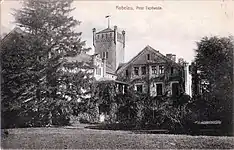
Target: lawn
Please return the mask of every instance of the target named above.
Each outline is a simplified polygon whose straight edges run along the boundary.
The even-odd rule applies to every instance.
[[[99,130],[80,128],[71,128],[65,127],[61,128],[31,128],[13,129],[9,129],[9,135],[6,137],[2,137],[1,142],[1,147],[9,149],[55,149],[118,149],[156,149],[164,148],[169,149],[181,148],[186,149],[190,148],[203,149],[225,148],[226,149],[230,148],[234,149],[234,137],[226,137],[204,136],[173,135],[169,134],[137,134],[130,131],[121,131]]]

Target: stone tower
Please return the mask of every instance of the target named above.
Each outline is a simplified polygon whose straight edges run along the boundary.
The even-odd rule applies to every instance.
[[[102,58],[106,58],[107,68],[114,72],[118,67],[120,63],[124,63],[124,56],[125,50],[124,52],[125,46],[125,31],[118,32],[117,26],[114,26],[114,29],[111,29],[108,24],[108,28],[105,29],[101,31],[98,32],[97,33],[95,27],[93,30],[93,45],[95,49],[95,54],[99,54],[101,57]]]

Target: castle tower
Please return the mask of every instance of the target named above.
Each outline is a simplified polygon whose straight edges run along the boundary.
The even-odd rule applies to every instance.
[[[105,29],[101,31],[98,32],[97,33],[95,27],[93,30],[93,45],[95,49],[95,54],[100,54],[101,58],[106,58],[107,68],[108,71],[109,69],[114,72],[118,67],[120,63],[124,63],[124,56],[125,50],[124,52],[125,46],[125,31],[119,32],[117,26],[114,26],[114,30],[109,27],[109,19],[108,21],[108,28]]]

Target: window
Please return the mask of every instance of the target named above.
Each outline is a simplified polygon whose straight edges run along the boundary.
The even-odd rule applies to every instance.
[[[162,84],[156,84],[156,89],[157,87],[156,91],[157,89],[157,94],[158,96],[162,95]]]
[[[103,54],[103,58],[106,58],[107,60],[108,56],[108,52],[102,52]]]
[[[150,60],[150,54],[147,54],[147,60]]]
[[[172,83],[172,96],[178,96],[179,94],[179,84],[177,83]]]
[[[104,37],[103,33],[102,35],[102,39]]]
[[[126,75],[128,78],[129,73],[128,75],[128,70],[126,70]]]
[[[143,90],[143,86],[141,85],[136,85],[136,88],[137,92],[142,92]]]
[[[135,75],[139,75],[139,67],[134,67],[134,73]]]
[[[164,66],[159,66],[159,72],[160,74],[164,74]]]
[[[98,75],[101,75],[101,68],[99,66],[96,71],[97,76]]]
[[[146,74],[146,66],[143,66],[141,67],[142,75],[144,75]]]
[[[99,39],[99,35],[97,35],[97,39]]]
[[[171,75],[174,74],[174,69],[175,68],[171,67]]]
[[[157,66],[152,66],[152,74],[157,74]]]

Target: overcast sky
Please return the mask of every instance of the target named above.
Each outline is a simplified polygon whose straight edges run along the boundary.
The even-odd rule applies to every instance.
[[[181,57],[190,62],[195,55],[194,50],[196,46],[195,42],[200,40],[204,36],[211,36],[215,35],[220,36],[225,36],[234,35],[234,1],[230,0],[220,1],[158,1],[154,2],[140,1],[127,1],[129,2],[121,1],[80,1],[76,0],[73,5],[76,9],[72,14],[76,19],[82,21],[81,25],[77,27],[77,30],[82,32],[83,40],[86,40],[87,46],[92,48],[92,28],[96,28],[98,31],[106,28],[107,24],[106,15],[111,15],[111,27],[117,25],[120,30],[126,30],[125,62],[129,61],[132,58],[146,46],[149,45],[163,54],[171,53],[176,54],[177,58]],[[15,27],[13,23],[14,18],[11,14],[11,8],[21,8],[19,1],[6,0],[1,3],[1,31],[6,32]],[[149,6],[161,7],[161,10],[136,10],[137,6],[144,7]],[[124,6],[133,7],[135,10],[121,10],[116,9],[116,6]]]

